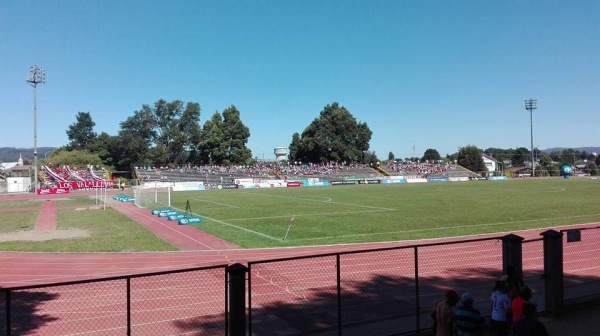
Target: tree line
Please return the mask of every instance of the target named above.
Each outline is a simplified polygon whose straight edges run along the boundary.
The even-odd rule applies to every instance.
[[[201,109],[199,104],[194,102],[185,103],[179,100],[168,101],[161,99],[151,105],[145,104],[119,124],[117,135],[110,135],[105,132],[98,134],[94,131],[95,124],[89,112],[78,112],[74,123],[67,127],[68,144],[55,151],[52,156],[52,162],[59,164],[93,164],[109,166],[118,171],[129,171],[136,166],[161,166],[193,164],[228,165],[251,165],[255,163],[247,143],[251,134],[249,128],[242,122],[241,113],[233,104],[220,112],[216,111],[201,125]],[[335,101],[325,106],[314,120],[300,132],[293,133],[289,147],[289,161],[318,163],[335,162],[344,164],[359,163],[374,164],[379,161],[375,152],[369,150],[372,133],[366,122],[357,121],[350,111]],[[415,162],[431,162],[440,161],[455,162],[473,171],[487,171],[481,155],[486,154],[503,163],[509,162],[513,167],[522,166],[531,158],[530,151],[523,147],[512,149],[490,148],[481,150],[475,146],[468,145],[443,158],[436,149],[428,148],[421,157],[410,157],[403,160]],[[547,154],[535,148],[534,154],[542,169],[537,171],[543,176],[543,169],[553,174],[561,164],[572,164],[586,158],[597,165],[600,160],[595,153],[580,152],[572,149]],[[389,151],[388,160],[396,160],[393,153]]]
[[[144,105],[119,124],[120,128],[115,136],[104,132],[97,134],[94,130],[95,124],[90,112],[78,112],[74,123],[68,126],[66,133],[69,140],[68,144],[56,150],[52,156],[52,161],[57,164],[67,164],[85,159],[91,164],[102,164],[121,171],[128,171],[137,166],[160,166],[192,164],[229,165],[250,165],[254,163],[251,150],[247,146],[251,130],[242,122],[240,111],[233,105],[220,112],[216,112],[201,125],[200,121],[201,109],[199,104],[194,102],[183,103],[179,100],[168,101],[160,99],[152,105]],[[367,124],[356,120],[346,108],[335,102],[324,107],[317,118],[300,134],[294,133],[291,140],[289,156],[290,161],[311,162],[326,162],[369,163],[377,160],[375,153],[368,150],[372,133]],[[95,158],[89,157],[90,152]]]

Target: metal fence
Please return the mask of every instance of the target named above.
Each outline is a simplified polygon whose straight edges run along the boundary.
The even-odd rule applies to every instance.
[[[563,242],[563,257],[564,291],[564,298],[566,301],[583,299],[589,296],[599,295],[600,291],[600,259],[598,255],[598,248],[600,244],[600,227],[588,228],[561,230]]]
[[[433,322],[429,315],[435,304],[444,299],[445,290],[452,289],[460,293],[468,290],[482,309],[482,313],[487,314],[490,291],[495,281],[503,274],[502,255],[502,242],[498,237],[464,241],[326,254],[296,258],[279,259],[249,263],[249,334],[254,335],[304,335],[317,332],[321,335],[384,335],[410,333],[430,328]]]
[[[504,274],[508,265],[516,265],[526,284],[534,290],[533,300],[541,311],[557,312],[565,301],[578,300],[600,295],[600,227],[559,231],[550,230],[542,233],[543,238],[526,240],[514,235],[479,239],[343,252],[249,262],[247,267],[237,264],[44,285],[0,289],[0,335],[40,334],[49,335],[230,335],[372,335],[408,334],[428,330],[432,324],[430,313],[435,304],[444,299],[445,290],[452,289],[459,293],[467,291],[473,295],[476,308],[488,317],[490,294],[496,280]]]
[[[226,265],[216,266],[91,280],[67,282],[49,285],[27,286],[2,289],[0,308],[0,334],[5,335],[21,335],[28,334],[51,335],[156,335],[183,334],[206,335],[227,335],[227,305],[228,297]]]

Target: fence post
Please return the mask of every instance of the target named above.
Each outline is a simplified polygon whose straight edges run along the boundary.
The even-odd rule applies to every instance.
[[[502,237],[502,256],[503,272],[506,273],[509,265],[513,265],[517,274],[518,278],[522,279],[523,275],[522,262],[522,243],[524,238],[514,234],[509,234]]]
[[[245,278],[248,268],[240,263],[236,263],[227,267],[227,271],[229,276],[229,331],[231,336],[246,336],[246,305]]]
[[[6,290],[5,293],[5,311],[6,315],[5,316],[6,320],[5,322],[6,330],[6,334],[7,336],[11,336],[12,327],[11,318],[12,313],[11,312],[11,304],[12,306],[11,297],[11,290]]]
[[[554,230],[548,230],[540,234],[543,238],[544,264],[544,272],[543,277],[545,280],[545,295],[546,311],[554,315],[558,314],[562,308],[564,300],[564,285],[563,262],[563,254],[562,233]]]

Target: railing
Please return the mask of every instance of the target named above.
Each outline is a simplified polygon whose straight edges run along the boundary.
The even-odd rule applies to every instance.
[[[558,312],[565,301],[580,300],[600,295],[600,227],[559,232],[551,230],[542,233],[542,238],[526,240],[515,235],[458,241],[342,252],[250,262],[247,268],[240,264],[226,265],[44,285],[5,288],[0,290],[0,335],[38,334],[51,335],[167,335],[171,334],[216,335],[366,335],[381,335],[419,333],[432,327],[432,321],[429,315],[434,305],[444,299],[445,290],[452,289],[459,293],[467,291],[473,295],[476,308],[488,317],[490,292],[496,280],[505,273],[508,265],[514,265],[528,287],[534,290],[533,300],[541,311]]]
[[[502,244],[499,238],[485,238],[465,241],[327,254],[253,262],[249,262],[249,323],[250,335],[303,335],[317,332],[327,332],[340,335],[364,335],[368,329],[370,335],[383,335],[409,333],[429,329],[433,323],[429,314],[436,303],[444,299],[444,293],[448,288],[460,292],[469,291],[482,308],[488,308],[489,294],[495,281],[503,274],[502,261]]]
[[[597,296],[600,292],[600,278],[598,275],[600,268],[600,258],[598,248],[600,244],[600,227],[562,230],[563,236],[563,249],[564,299],[568,301],[584,299],[589,296]]]
[[[2,289],[0,308],[0,334],[7,335],[40,334],[45,335],[161,335],[195,333],[194,335],[228,335],[227,306],[228,297],[226,265],[98,279],[86,281],[76,281],[45,285],[15,287]]]

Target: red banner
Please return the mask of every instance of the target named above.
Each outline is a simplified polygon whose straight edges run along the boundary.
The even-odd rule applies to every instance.
[[[50,188],[46,189],[37,189],[37,194],[40,195],[45,195],[52,194],[50,195],[61,194],[66,194],[70,192],[70,190],[66,188]]]
[[[85,181],[79,181],[57,182],[58,188],[77,189],[83,189],[104,188],[109,188],[114,186],[114,181],[95,181],[87,180]]]
[[[288,188],[291,187],[300,187],[302,186],[301,182],[295,181],[289,181],[291,182],[287,182],[287,186]]]

